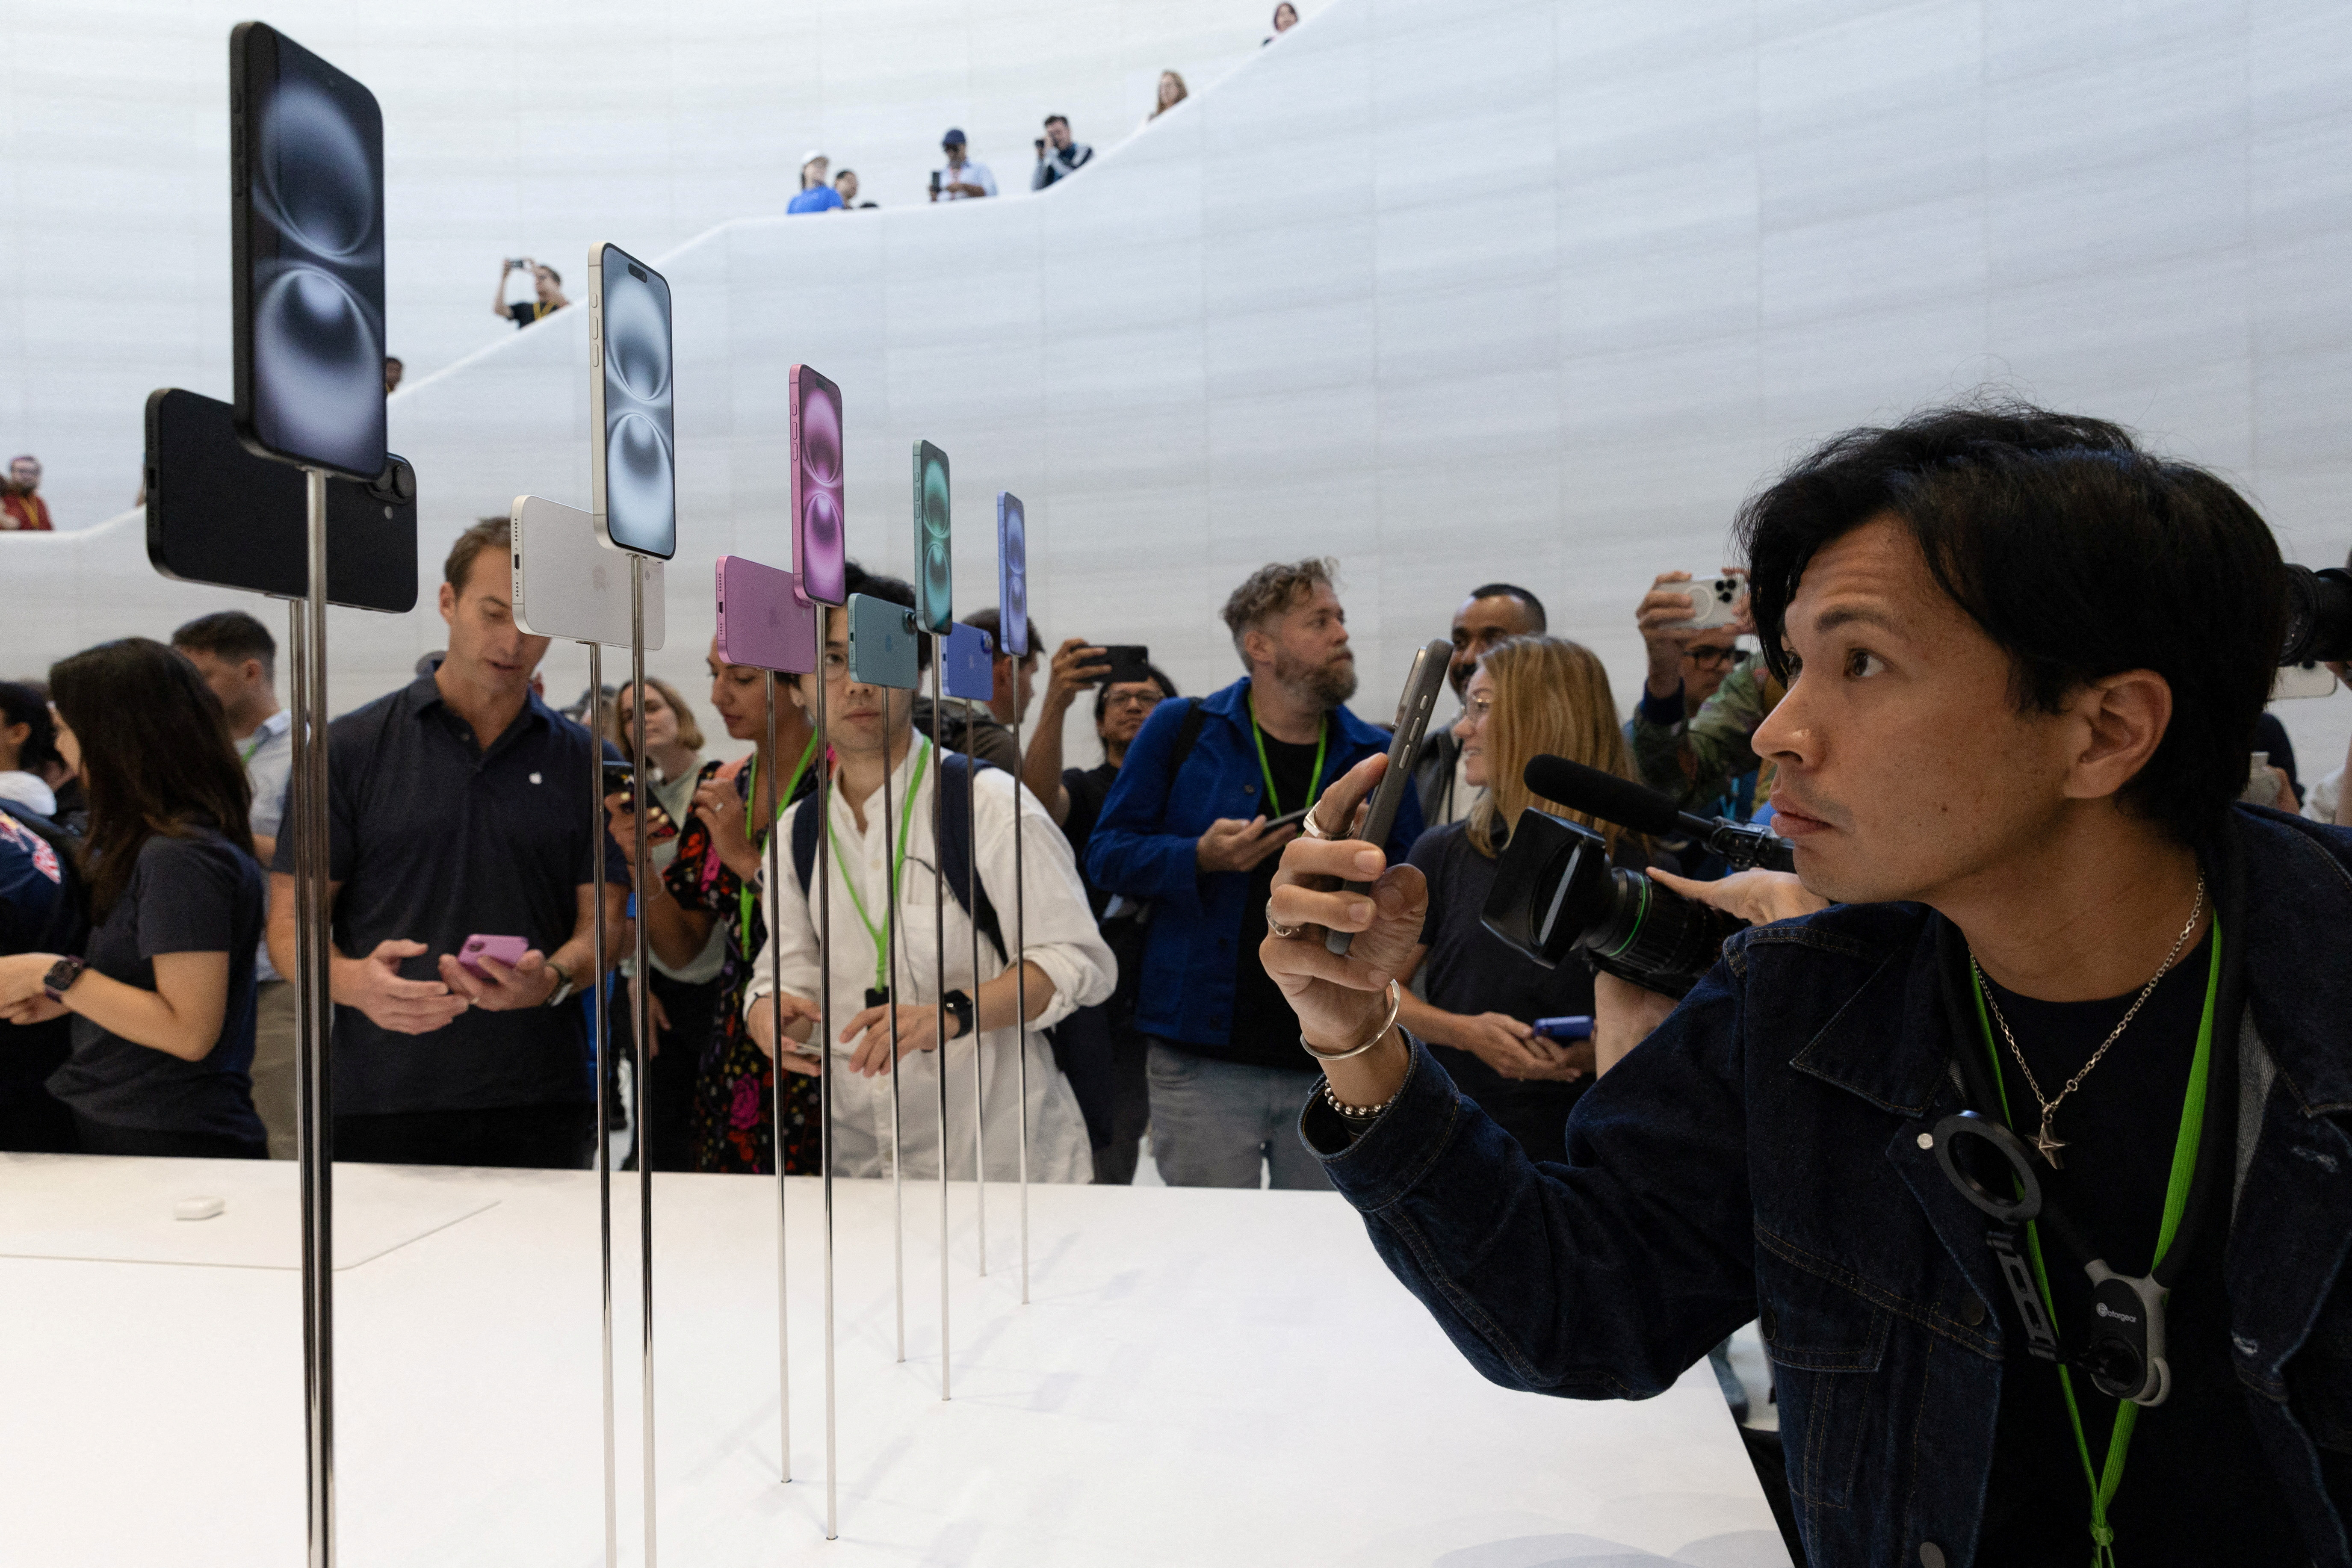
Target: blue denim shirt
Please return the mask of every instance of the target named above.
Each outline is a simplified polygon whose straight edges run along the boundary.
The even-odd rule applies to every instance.
[[[1807,919],[1745,931],[1670,1018],[1585,1095],[1569,1121],[1567,1164],[1538,1166],[1454,1087],[1419,1043],[1399,1100],[1354,1142],[1314,1097],[1300,1129],[1390,1264],[1483,1375],[1507,1387],[1575,1398],[1638,1398],[1657,1394],[1727,1333],[1760,1314],[1775,1373],[1792,1502],[1813,1568],[1929,1562],[1970,1564],[1989,1479],[2008,1331],[1986,1218],[1948,1184],[1921,1136],[1966,1102],[1955,1081],[1938,948],[1948,924],[1922,906],[1839,906]],[[2238,806],[2219,847],[2242,891],[2220,906],[2243,965],[2234,1199],[2224,1260],[2233,1364],[2268,1462],[2316,1564],[2352,1565],[2339,1500],[2352,1495],[2352,1283],[2343,1270],[2352,1220],[2352,832]]]
[[[1251,879],[1247,872],[1202,874],[1196,859],[1196,841],[1216,818],[1253,819],[1263,813],[1263,774],[1244,700],[1247,678],[1199,700],[1203,721],[1174,779],[1166,766],[1189,701],[1161,702],[1129,747],[1088,844],[1086,868],[1095,887],[1153,904],[1136,1022],[1142,1031],[1172,1040],[1220,1047],[1230,1039],[1239,940]],[[1322,776],[1327,784],[1367,756],[1387,751],[1391,736],[1341,708],[1333,710],[1337,729]],[[1407,790],[1386,847],[1392,863],[1403,861],[1423,825],[1417,797]]]

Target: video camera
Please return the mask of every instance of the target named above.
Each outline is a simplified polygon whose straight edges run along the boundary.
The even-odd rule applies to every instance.
[[[1599,969],[1666,995],[1683,996],[1715,963],[1724,940],[1745,922],[1683,897],[1645,876],[1614,867],[1601,834],[1532,806],[1522,812],[1501,855],[1481,922],[1495,935],[1549,968],[1574,954]],[[1688,834],[1738,868],[1793,868],[1792,847],[1763,828],[1683,813],[1669,797],[1636,784],[1557,756],[1539,756],[1528,762],[1523,776],[1530,791],[1600,818],[1658,837]]]

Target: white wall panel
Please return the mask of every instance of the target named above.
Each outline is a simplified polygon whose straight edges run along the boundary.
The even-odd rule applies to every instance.
[[[927,437],[954,462],[960,603],[993,602],[991,497],[1010,487],[1030,503],[1034,608],[1047,632],[1148,642],[1189,691],[1223,683],[1235,668],[1214,613],[1236,579],[1268,558],[1339,554],[1372,712],[1466,586],[1494,576],[1523,581],[1610,660],[1629,696],[1640,668],[1630,605],[1655,570],[1715,565],[1733,509],[1759,479],[1825,434],[1998,381],[2036,398],[2121,419],[2245,484],[2302,559],[2338,561],[2352,540],[2352,23],[2319,4],[1613,4],[1540,0],[1335,0],[1277,49],[1255,51],[1252,7],[929,8],[891,1],[719,26],[675,13],[642,60],[620,184],[590,181],[579,96],[530,58],[488,158],[446,116],[407,173],[412,229],[462,258],[466,310],[496,234],[607,227],[619,210],[667,238],[678,311],[683,542],[662,669],[690,679],[709,627],[708,561],[722,549],[782,560],[785,367],[804,359],[843,384],[847,405],[853,550],[873,565],[908,565],[908,444]],[[1252,58],[1073,184],[1043,197],[815,221],[756,216],[777,195],[758,185],[810,140],[880,142],[963,119],[1006,177],[1028,132],[982,119],[999,100],[1066,95],[1082,70],[1146,96],[1153,61],[1216,35]],[[584,321],[560,320],[492,346],[394,400],[394,437],[422,474],[428,562],[463,523],[526,488],[577,503],[586,492]],[[161,626],[204,596],[152,582],[129,525],[8,552],[26,609],[0,625],[0,664],[25,668],[102,633]],[[212,179],[140,164],[137,136],[115,141],[109,198],[154,205],[119,243],[220,247]],[[393,682],[439,628],[425,615],[403,624],[338,619],[338,694],[353,702]],[[225,280],[215,259],[202,298],[91,295],[226,372]],[[455,45],[436,53],[385,18],[347,40],[411,49],[447,101],[489,93],[529,47],[494,19],[498,65]],[[111,101],[178,94],[184,135],[217,137],[213,66],[195,92],[164,50],[79,89]],[[8,175],[44,214],[72,216],[79,174],[18,116],[8,146],[51,150]],[[2315,775],[2343,754],[2352,700],[2289,710]],[[50,356],[89,343],[46,297],[0,327]],[[10,357],[0,372],[0,419],[20,410],[37,376]],[[22,225],[0,236],[0,261],[26,267]],[[577,690],[577,658],[550,684]]]

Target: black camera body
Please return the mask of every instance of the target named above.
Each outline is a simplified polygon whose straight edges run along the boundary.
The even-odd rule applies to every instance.
[[[1745,923],[1709,906],[1695,903],[1648,878],[1613,866],[1603,836],[1575,823],[1531,806],[1522,812],[1502,853],[1481,921],[1490,932],[1548,968],[1576,955],[1594,968],[1664,994],[1681,998],[1715,964],[1724,941]]]

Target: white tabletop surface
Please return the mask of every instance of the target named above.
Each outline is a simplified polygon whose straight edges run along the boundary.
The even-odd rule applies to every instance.
[[[1706,1568],[1784,1568],[1787,1559],[1714,1381],[1703,1364],[1655,1401],[1588,1404],[1505,1392],[1480,1380],[1375,1257],[1354,1214],[1328,1194],[1033,1187],[1031,1305],[1019,1305],[1014,1189],[989,1190],[990,1276],[977,1278],[971,1185],[951,1190],[952,1401],[940,1401],[938,1187],[907,1189],[907,1363],[893,1363],[889,1184],[838,1183],[840,1539],[824,1542],[820,1187],[790,1183],[793,1484],[778,1485],[774,1182],[760,1178],[661,1175],[656,1199],[660,1560],[670,1563],[1383,1564],[1477,1568],[1670,1562]],[[297,1565],[303,1552],[299,1278],[235,1223],[240,1213],[289,1214],[295,1173],[288,1163],[0,1156],[0,1563]],[[603,1559],[595,1178],[584,1173],[341,1168],[341,1187],[375,1211],[371,1255],[337,1271],[341,1555],[344,1564],[594,1564]],[[623,1563],[639,1563],[634,1176],[616,1186]],[[220,1219],[167,1224],[207,1237],[137,1240],[194,1194],[226,1198]]]

